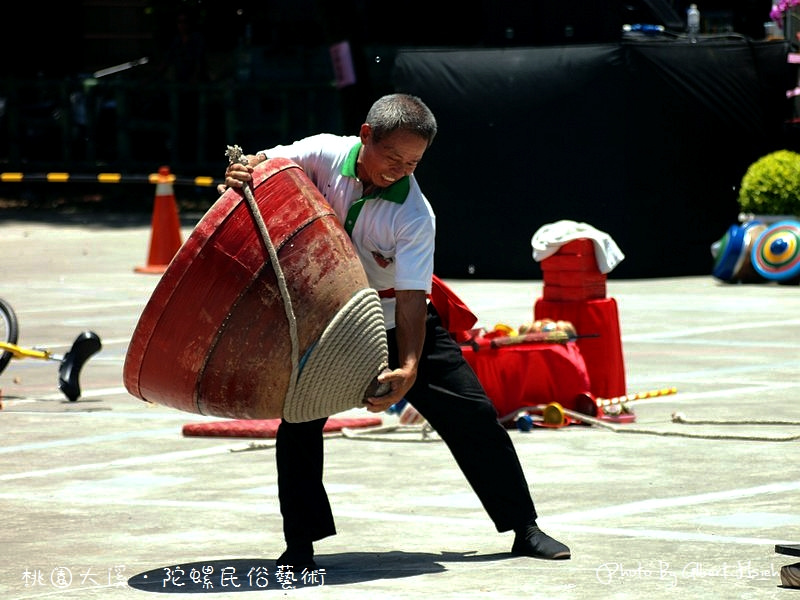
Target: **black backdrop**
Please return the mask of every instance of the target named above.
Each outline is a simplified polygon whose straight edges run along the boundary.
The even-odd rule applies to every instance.
[[[564,219],[587,223],[611,235],[627,257],[609,276],[635,278],[708,274],[712,269],[711,245],[737,220],[737,189],[748,166],[760,156],[783,146],[789,105],[784,92],[795,85],[784,44],[729,37],[704,39],[696,45],[682,40],[626,41],[604,44],[518,48],[411,50],[398,52],[394,65],[394,88],[421,96],[437,115],[440,133],[416,173],[437,214],[436,272],[441,276],[457,278],[514,279],[539,278],[542,272],[532,258],[530,239],[541,225]]]

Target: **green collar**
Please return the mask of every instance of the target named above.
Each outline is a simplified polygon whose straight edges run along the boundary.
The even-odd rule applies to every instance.
[[[372,194],[363,197],[364,199],[375,198],[379,198],[400,204],[404,202],[410,189],[410,183],[408,175],[395,182],[387,188],[383,188]],[[356,168],[358,155],[362,146],[362,142],[357,142],[350,151],[342,167],[342,175],[357,179],[357,172]]]

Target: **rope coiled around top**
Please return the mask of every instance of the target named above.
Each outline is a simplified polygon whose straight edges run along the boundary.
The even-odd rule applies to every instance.
[[[300,362],[297,317],[293,309],[290,293],[273,243],[250,186],[246,184],[243,189],[247,203],[267,252],[276,277],[288,324],[291,344],[291,372],[283,406],[283,417],[289,422],[303,422],[325,417],[358,406],[363,406],[366,391],[377,375],[388,363],[388,346],[381,303],[377,292],[370,288],[357,291],[330,321],[318,340],[308,350]],[[226,153],[231,163],[248,164],[240,146],[229,146]]]

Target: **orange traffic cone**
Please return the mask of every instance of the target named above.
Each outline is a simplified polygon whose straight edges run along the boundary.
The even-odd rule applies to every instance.
[[[182,239],[177,206],[173,190],[174,177],[170,173],[169,167],[161,166],[156,177],[151,177],[157,184],[152,218],[150,246],[147,265],[135,267],[135,271],[141,273],[163,273],[182,244]]]

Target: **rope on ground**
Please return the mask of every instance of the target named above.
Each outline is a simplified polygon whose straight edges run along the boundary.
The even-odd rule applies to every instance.
[[[705,434],[647,429],[615,424],[575,411],[558,406],[558,411],[580,423],[597,426],[615,433],[622,433],[716,440],[762,441],[775,442],[795,441],[800,439],[800,435],[778,437],[720,434]],[[377,441],[409,442],[428,441],[439,441],[438,437],[431,439],[431,435],[437,432],[424,420],[421,425],[391,425],[358,431],[342,430],[344,438]],[[680,423],[706,425],[770,425],[775,426],[800,425],[799,421],[690,421],[681,413],[673,413],[672,418],[673,422]],[[505,425],[523,412],[538,411],[545,415],[544,421],[549,422],[545,411],[555,405],[535,405],[513,412],[498,420]],[[414,433],[422,436],[418,438],[391,438],[384,435],[393,433],[404,434]]]
[[[421,426],[392,425],[366,429],[359,431],[353,429],[343,428],[341,431],[342,436],[348,439],[367,441],[371,441],[415,443],[422,442],[437,442],[442,440],[428,423],[426,423]],[[405,435],[405,437],[393,437],[385,435],[390,434]],[[413,433],[413,437],[408,435]]]
[[[610,430],[616,433],[624,433],[654,435],[668,437],[679,437],[700,439],[721,440],[760,441],[776,442],[795,441],[800,439],[800,435],[776,437],[774,436],[756,436],[721,434],[702,434],[688,433],[676,431],[663,431],[630,427],[627,425],[618,426],[578,412],[566,409],[563,409],[564,413],[574,419],[587,424],[594,425]],[[726,423],[716,423],[719,424],[728,424]]]
[[[689,420],[682,412],[676,412],[672,414],[672,422],[693,425],[760,425],[783,426],[800,426],[800,421],[766,420],[744,420],[740,421],[734,420]]]
[[[243,447],[231,448],[230,451],[232,453],[255,451],[259,450],[272,449],[276,447],[276,442],[260,443],[251,442],[247,446]]]

